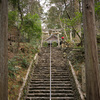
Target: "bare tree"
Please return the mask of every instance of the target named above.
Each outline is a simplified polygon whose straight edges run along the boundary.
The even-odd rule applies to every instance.
[[[7,48],[8,50],[7,45],[7,35],[8,21],[8,0],[0,0],[0,100],[8,100],[8,76],[7,78],[8,74],[7,61],[8,56],[7,58]]]
[[[85,42],[85,49],[86,65],[86,92],[87,100],[100,100],[100,84],[99,69],[98,57],[97,50],[97,43],[96,38],[95,23],[95,19],[94,4],[94,0],[83,0],[83,8],[84,20],[83,18],[84,26],[84,30],[85,38],[84,36]]]

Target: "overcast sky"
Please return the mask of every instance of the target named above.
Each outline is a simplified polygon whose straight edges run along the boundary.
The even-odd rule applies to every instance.
[[[47,12],[48,11],[50,6],[49,5],[49,0],[40,0],[40,4],[41,4],[44,10],[44,12]]]
[[[45,14],[48,10],[49,10],[50,6],[49,5],[49,0],[40,0],[40,3],[43,8]],[[42,28],[46,28],[46,24],[44,23],[42,23]],[[45,15],[43,16],[46,17]]]

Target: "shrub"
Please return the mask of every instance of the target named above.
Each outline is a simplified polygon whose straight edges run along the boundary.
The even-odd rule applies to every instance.
[[[29,66],[29,63],[26,58],[23,58],[21,62],[21,67],[26,68]]]
[[[44,42],[43,45],[43,47],[48,47],[48,43],[46,42]]]
[[[97,43],[100,43],[100,35],[97,35]]]
[[[52,47],[57,47],[58,44],[55,42],[53,42],[52,45]]]
[[[8,61],[8,68],[9,76],[11,77],[15,77],[15,72],[16,74],[17,70],[20,70],[14,66],[18,64],[15,58],[12,58],[12,59]]]
[[[70,39],[67,39],[66,42],[70,43],[71,42]]]

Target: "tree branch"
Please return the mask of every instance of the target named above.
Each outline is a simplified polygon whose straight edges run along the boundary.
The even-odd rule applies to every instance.
[[[66,1],[64,0],[65,10],[67,15],[70,20],[71,20],[71,18],[66,8],[67,8]],[[72,24],[72,29],[73,29],[80,39],[81,41],[81,37]]]

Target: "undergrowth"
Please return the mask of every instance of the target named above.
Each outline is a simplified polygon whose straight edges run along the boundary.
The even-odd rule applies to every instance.
[[[31,45],[27,43],[21,43],[20,46],[19,51],[17,55],[14,54],[13,58],[12,56],[11,59],[8,59],[8,73],[9,71],[8,78],[9,76],[8,85],[8,94],[9,92],[8,96],[9,100],[17,100],[20,88],[22,85],[22,84],[24,81],[25,75],[26,77],[27,70],[29,66],[30,62],[33,58],[36,52],[38,52],[38,48]]]

